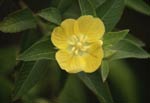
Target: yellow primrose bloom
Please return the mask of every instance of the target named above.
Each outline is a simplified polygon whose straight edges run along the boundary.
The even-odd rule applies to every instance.
[[[101,64],[101,63],[103,56],[103,52],[102,45],[103,43],[102,38],[105,31],[105,28],[103,23],[100,19],[89,15],[85,15],[78,18],[77,20],[73,19],[67,19],[62,22],[60,26],[55,28],[52,33],[51,39],[53,44],[59,49],[56,53],[56,59],[61,68],[61,69],[65,70],[70,73],[76,73],[82,71],[89,73],[93,72],[97,70]]]

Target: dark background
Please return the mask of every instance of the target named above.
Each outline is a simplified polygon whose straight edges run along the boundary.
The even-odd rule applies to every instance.
[[[124,13],[119,23],[118,23],[117,27],[121,29],[129,29],[131,34],[132,34],[141,40],[146,44],[146,47],[143,48],[148,51],[150,54],[150,16],[147,16],[139,13],[133,10],[126,8],[125,7]],[[133,70],[134,68],[134,72],[138,79],[140,84],[139,88],[140,90],[140,95],[142,98],[142,99],[141,103],[150,103],[150,78],[150,59],[142,59],[144,60],[138,59],[127,59],[127,61],[131,67]]]

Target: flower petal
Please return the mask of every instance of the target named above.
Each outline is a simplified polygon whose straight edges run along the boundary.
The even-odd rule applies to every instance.
[[[86,63],[86,67],[82,70],[85,72],[89,73],[93,72],[97,70],[101,64],[103,56],[103,50],[100,42],[97,42],[93,44],[92,45],[87,52],[87,54],[83,55],[83,57]]]
[[[61,27],[64,29],[65,33],[65,34],[70,36],[75,34],[74,30],[74,26],[76,21],[75,19],[68,19],[64,20],[61,24]]]
[[[104,23],[98,18],[94,18],[93,16],[87,15],[86,16],[82,16],[78,19],[77,20],[78,25],[79,29],[79,33],[87,35],[88,37],[89,43],[91,41],[92,42],[96,40],[101,39],[105,31]]]
[[[54,45],[58,48],[60,49],[64,49],[67,48],[68,45],[67,44],[68,37],[65,33],[63,29],[60,27],[56,27],[53,31],[51,36],[51,40]]]
[[[85,68],[85,63],[82,57],[81,56],[77,56],[73,55],[70,53],[64,50],[59,50],[56,54],[56,59],[61,68],[61,69],[65,70],[70,73],[76,73],[82,71],[83,68]]]
[[[52,33],[51,39],[53,43],[57,48],[62,49],[66,49],[68,45],[68,41],[72,34],[73,36],[74,32],[74,28],[75,20],[73,19],[67,19],[63,21],[60,26],[55,28]]]

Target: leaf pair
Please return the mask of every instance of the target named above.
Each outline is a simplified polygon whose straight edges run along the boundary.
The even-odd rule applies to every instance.
[[[107,78],[109,71],[109,62],[113,61],[114,60],[129,58],[150,58],[150,54],[145,51],[142,47],[144,44],[140,41],[134,37],[133,37],[128,34],[129,30],[121,30],[123,31],[115,32],[110,32],[104,35],[104,45],[103,45],[105,57],[102,63],[101,70],[102,78],[104,82]]]
[[[127,58],[148,58],[150,57],[149,53],[147,53],[141,46],[144,44],[140,44],[142,43],[134,37],[132,37],[132,38],[128,36],[127,38],[126,35],[128,34],[128,30],[122,30],[124,31],[116,32],[111,32],[107,33],[104,37],[104,47],[103,45],[105,53],[105,58],[108,58],[110,60],[122,59]]]
[[[44,9],[40,11],[37,15],[33,14],[31,10],[27,9],[23,9],[15,12],[11,14],[7,17],[1,22],[0,23],[0,31],[8,33],[12,33],[24,31],[24,30],[36,28],[36,27],[38,24],[36,16],[39,16],[44,19],[50,22],[57,24],[57,25],[60,24],[61,20],[61,16],[58,10],[59,9],[53,8],[49,7],[51,8]]]

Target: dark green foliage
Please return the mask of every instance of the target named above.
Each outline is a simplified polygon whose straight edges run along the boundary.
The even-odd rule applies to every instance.
[[[36,21],[32,14],[32,12],[28,9],[22,9],[24,10],[20,10],[11,14],[3,20],[0,24],[0,31],[13,33],[22,31],[28,29],[35,28],[36,26]]]

